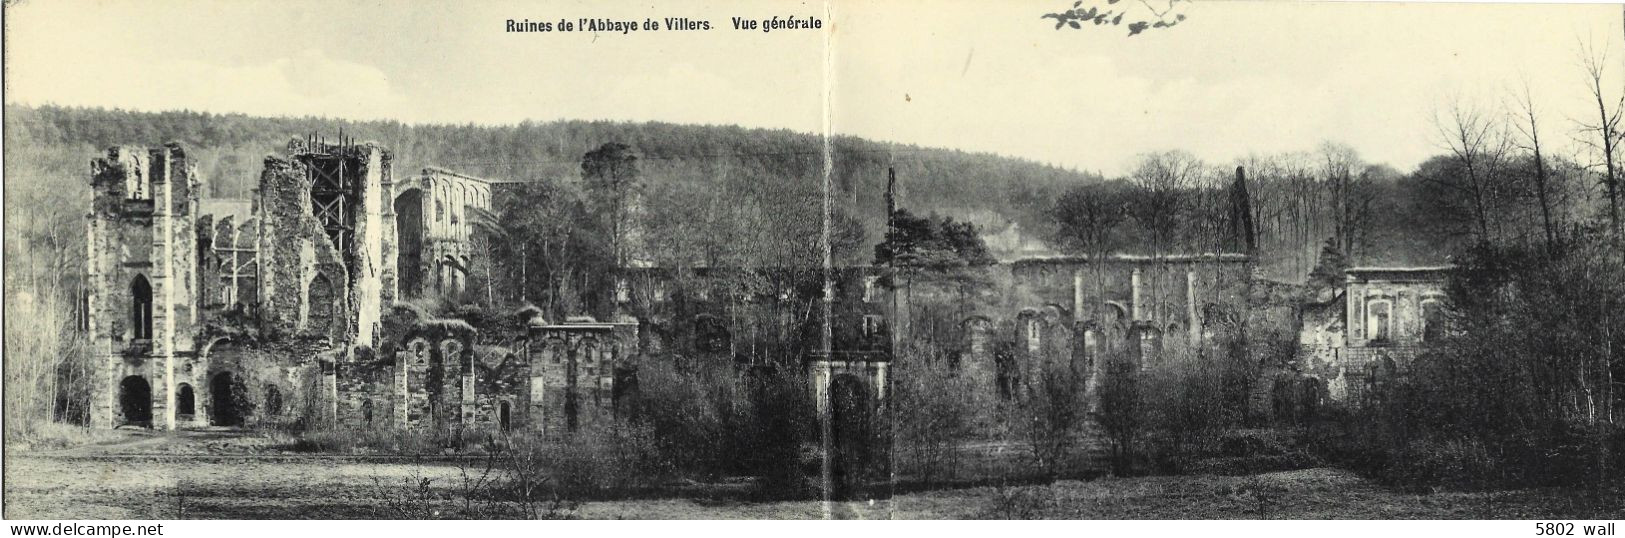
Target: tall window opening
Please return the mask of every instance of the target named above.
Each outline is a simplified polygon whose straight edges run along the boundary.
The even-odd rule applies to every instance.
[[[1430,298],[1422,301],[1421,305],[1422,315],[1422,341],[1427,342],[1435,342],[1443,337],[1445,326],[1441,302],[1435,298]]]
[[[152,297],[152,290],[146,278],[141,275],[137,275],[131,285],[132,307],[132,329],[136,340],[147,340],[152,338],[152,314],[153,310]]]
[[[176,414],[181,416],[190,417],[194,415],[196,407],[194,390],[189,384],[181,383],[177,385],[176,410]]]
[[[1009,400],[1015,398],[1018,392],[1019,384],[1019,373],[1014,354],[1007,346],[1000,346],[994,353],[995,379],[999,395],[1002,399]]]
[[[1379,299],[1368,302],[1367,309],[1367,330],[1368,340],[1375,342],[1389,342],[1391,336],[1392,310],[1392,302],[1386,299]]]
[[[1029,352],[1036,353],[1041,349],[1041,340],[1042,330],[1038,319],[1028,319],[1025,324],[1027,347]]]

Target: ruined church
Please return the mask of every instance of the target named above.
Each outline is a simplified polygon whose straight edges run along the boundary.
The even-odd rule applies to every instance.
[[[1028,256],[987,267],[988,285],[969,292],[957,283],[932,282],[889,267],[844,267],[825,272],[811,324],[823,334],[777,334],[794,290],[792,271],[775,269],[622,267],[609,291],[615,314],[605,321],[584,316],[548,321],[534,307],[511,312],[484,333],[461,319],[436,319],[413,301],[460,294],[485,261],[472,243],[476,213],[488,211],[500,182],[436,168],[397,178],[389,151],[375,144],[308,138],[291,140],[284,155],[267,159],[251,200],[205,199],[203,181],[183,147],[113,148],[92,162],[93,203],[88,219],[88,331],[98,366],[90,419],[99,427],[304,426],[426,428],[459,426],[555,431],[616,417],[620,401],[636,394],[636,361],[678,348],[683,356],[751,370],[766,356],[790,354],[784,342],[814,343],[796,348],[818,408],[827,415],[842,406],[876,409],[888,400],[894,362],[909,352],[948,361],[971,380],[980,402],[1019,402],[1044,373],[1063,369],[1082,375],[1096,407],[1107,355],[1126,356],[1141,369],[1246,345],[1275,309],[1287,312],[1275,328],[1299,340],[1297,356],[1269,367],[1259,381],[1263,412],[1286,391],[1303,401],[1358,403],[1374,379],[1403,364],[1441,330],[1442,282],[1448,268],[1356,268],[1326,301],[1272,306],[1247,252],[1170,255]],[[742,289],[739,281],[764,282],[759,288]]]
[[[562,425],[596,413],[616,362],[636,340],[636,326],[583,320],[551,324],[532,311],[515,312],[510,346],[478,344],[476,330],[462,320],[432,319],[408,300],[462,290],[470,270],[483,262],[470,248],[467,210],[490,207],[490,181],[444,170],[426,169],[417,177],[396,178],[390,151],[376,145],[308,138],[290,141],[285,157],[268,157],[252,199],[242,203],[203,199],[204,185],[186,151],[175,143],[153,149],[116,147],[92,162],[93,209],[88,216],[88,330],[99,365],[90,418],[98,426],[138,425],[166,429],[208,426],[323,424],[352,427],[431,427],[456,423],[500,427]]]

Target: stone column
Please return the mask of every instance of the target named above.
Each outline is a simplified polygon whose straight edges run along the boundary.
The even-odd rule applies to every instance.
[[[1084,270],[1081,266],[1073,270],[1073,316],[1075,320],[1091,319],[1093,316],[1087,316],[1084,311],[1084,279],[1083,274]]]
[[[99,257],[101,253],[98,243],[101,236],[102,222],[94,215],[90,215],[87,224],[87,282],[86,313],[89,330],[89,352],[93,354],[101,353],[99,360],[104,365],[93,379],[90,414],[91,424],[97,427],[114,428],[114,408],[117,390],[116,372],[118,368],[119,357],[111,352],[109,328],[103,326],[104,320],[99,309],[103,298],[96,292],[105,288],[104,276],[100,268]]]
[[[381,273],[387,266],[383,257],[385,242],[392,242],[394,238],[384,236],[382,209],[384,167],[387,162],[383,157],[381,148],[369,145],[365,151],[364,175],[359,178],[361,195],[357,209],[355,237],[351,245],[359,271],[350,288],[351,300],[356,307],[354,323],[356,344],[369,347],[374,346],[373,334],[382,317],[383,282]]]
[[[536,355],[531,352],[532,341],[528,340],[524,343],[526,360],[529,365],[529,404],[527,410],[529,427],[540,434],[546,432],[547,415],[546,410],[546,390],[545,365],[540,362]],[[534,339],[538,333],[531,332],[531,338]]]
[[[175,277],[175,250],[172,196],[173,188],[168,151],[161,149],[150,151],[149,181],[153,190],[152,266],[153,320],[154,329],[151,340],[152,411],[155,428],[174,430],[176,425],[174,410],[174,340],[176,336],[174,307],[176,299],[175,289],[181,284]]]
[[[379,183],[381,219],[380,223],[381,247],[381,301],[386,305],[395,302],[399,296],[398,237],[397,216],[393,208],[396,194],[392,170],[392,155],[386,151],[380,156],[379,163],[380,183]]]
[[[339,358],[336,354],[321,365],[322,380],[321,390],[322,397],[326,399],[323,406],[323,417],[330,426],[338,427],[337,371]]]
[[[1130,319],[1134,321],[1145,319],[1144,305],[1142,303],[1142,270],[1137,266],[1132,269],[1131,284]]]
[[[397,424],[403,430],[409,427],[409,421],[411,401],[409,378],[409,368],[411,363],[412,353],[409,348],[407,351],[396,351],[396,374],[397,384],[396,397],[394,401]]]

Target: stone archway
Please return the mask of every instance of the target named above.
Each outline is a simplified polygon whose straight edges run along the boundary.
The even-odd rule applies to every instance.
[[[176,413],[178,417],[184,417],[188,420],[195,416],[196,410],[196,398],[194,390],[190,384],[184,383],[178,383],[176,391]]]
[[[210,420],[212,425],[221,426],[241,426],[244,422],[244,418],[249,412],[242,380],[230,372],[220,372],[212,377],[210,383],[210,393],[212,404]]]
[[[121,425],[128,424],[152,428],[152,397],[151,386],[144,377],[133,375],[125,378],[120,382],[119,400],[121,414],[123,418]]]

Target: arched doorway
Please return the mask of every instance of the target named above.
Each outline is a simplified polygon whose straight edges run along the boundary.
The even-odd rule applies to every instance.
[[[151,386],[142,376],[127,376],[120,384],[120,408],[123,420],[121,425],[126,424],[152,428]]]
[[[176,408],[176,414],[180,417],[190,420],[195,414],[195,410],[196,406],[194,389],[188,383],[181,383],[177,385]]]
[[[218,426],[239,426],[243,424],[243,420],[248,411],[241,380],[229,372],[222,372],[215,375],[210,381],[210,392],[212,403],[211,424]]]
[[[510,402],[504,401],[500,403],[499,412],[499,421],[500,427],[503,432],[507,432],[511,430],[510,409]]]
[[[421,188],[414,187],[406,190],[397,196],[394,202],[394,208],[396,216],[397,244],[398,259],[397,260],[399,288],[403,297],[416,297],[423,294],[423,282],[425,278],[421,251],[425,227],[423,205],[423,192]]]
[[[834,377],[830,386],[830,430],[831,498],[839,500],[858,498],[865,482],[872,449],[872,416],[871,401],[867,387],[861,379],[851,374],[841,374]]]

